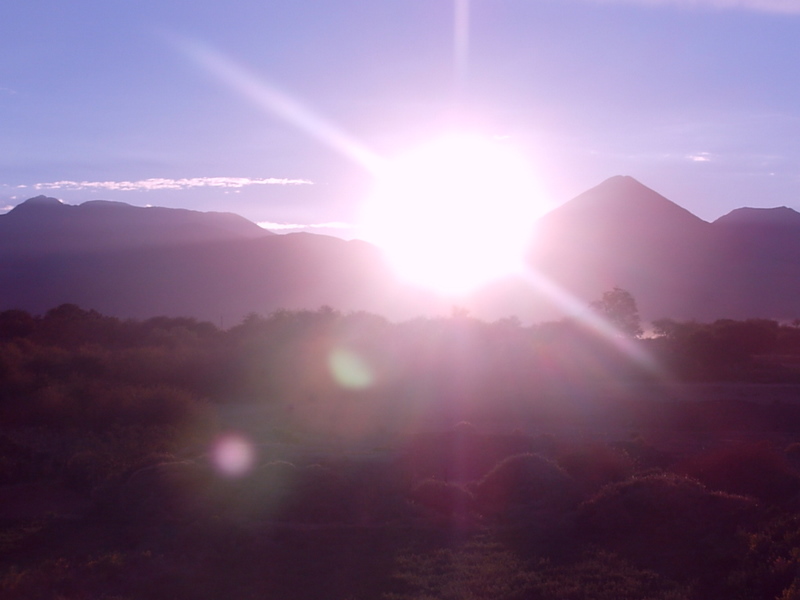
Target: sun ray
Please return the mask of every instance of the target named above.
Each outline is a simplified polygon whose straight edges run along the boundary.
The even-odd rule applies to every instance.
[[[370,171],[378,170],[382,162],[379,156],[339,127],[293,97],[211,47],[198,41],[173,35],[170,37],[174,45],[186,56],[222,82],[253,102],[267,113],[275,116],[293,125],[326,145],[335,149]]]
[[[599,316],[586,302],[582,301],[554,282],[528,266],[523,272],[524,279],[531,287],[554,304],[567,315],[593,330],[600,335],[607,341],[617,347],[648,372],[666,381],[663,367],[640,345],[630,338],[624,336],[608,322]]]
[[[462,96],[466,82],[468,70],[470,38],[470,0],[454,0],[454,62],[457,93]]]

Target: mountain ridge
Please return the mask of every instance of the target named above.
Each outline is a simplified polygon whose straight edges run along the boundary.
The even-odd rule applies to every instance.
[[[365,310],[396,319],[447,313],[454,303],[473,311],[475,317],[493,319],[515,315],[530,323],[570,314],[538,290],[535,280],[548,280],[585,305],[616,285],[633,292],[644,320],[668,317],[681,320],[760,317],[792,320],[800,315],[800,214],[790,209],[738,209],[710,224],[631,177],[615,175],[546,214],[538,221],[527,259],[530,272],[524,277],[491,285],[468,298],[449,299],[401,284],[390,271],[378,248],[360,240],[349,241],[312,233],[276,235],[237,215],[155,207],[139,207],[108,201],[91,201],[75,206],[44,196],[31,198],[0,218],[0,310],[17,307],[39,313],[67,301],[119,317],[187,316],[231,323],[251,312],[266,314],[278,309],[315,309],[325,303],[341,310]]]
[[[37,255],[49,253],[105,251],[122,248],[158,245],[177,245],[238,238],[254,238],[275,235],[239,215],[228,212],[208,212],[160,207],[140,207],[121,202],[94,199],[74,206],[54,198],[41,195],[22,202],[4,215],[0,215],[0,254],[5,255]]]
[[[800,212],[785,206],[780,207],[764,208],[743,207],[735,209],[714,221],[713,224],[729,226],[748,225],[786,226],[789,224],[800,226]]]

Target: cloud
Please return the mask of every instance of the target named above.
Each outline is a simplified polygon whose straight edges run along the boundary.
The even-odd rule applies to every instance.
[[[692,154],[687,156],[688,159],[694,162],[709,162],[712,160],[710,154],[707,152],[699,152],[701,153]]]
[[[334,222],[307,224],[277,223],[275,222],[258,222],[258,225],[269,230],[290,230],[313,229],[350,229],[354,227],[354,225],[343,222]]]
[[[179,190],[204,187],[227,188],[241,188],[252,185],[314,185],[311,181],[303,179],[269,178],[215,177],[182,178],[181,179],[155,178],[133,181],[68,181],[70,180],[33,184],[31,187],[37,190],[55,190],[59,189],[80,190],[142,191],[165,190]]]
[[[683,8],[714,9],[725,10],[729,9],[788,14],[800,14],[800,1],[796,0],[591,0],[596,3],[617,4],[623,3],[650,6],[674,6]]]

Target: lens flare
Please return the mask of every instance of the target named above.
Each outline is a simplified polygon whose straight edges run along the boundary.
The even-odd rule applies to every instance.
[[[328,364],[331,374],[337,383],[341,386],[348,389],[364,389],[370,386],[374,383],[374,375],[368,364],[357,354],[351,351],[345,349],[337,348],[330,353],[328,360]]]
[[[251,471],[255,463],[256,453],[253,444],[244,437],[238,434],[226,434],[215,441],[212,450],[212,461],[216,468],[224,475],[231,477],[240,477]]]

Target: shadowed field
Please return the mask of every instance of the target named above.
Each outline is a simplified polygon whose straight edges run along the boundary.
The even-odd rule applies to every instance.
[[[252,319],[226,332],[185,318],[122,322],[73,307],[62,307],[41,317],[2,313],[0,368],[4,384],[0,397],[0,589],[4,598],[383,598],[387,599],[460,598],[793,598],[800,553],[800,388],[781,353],[728,352],[729,365],[715,355],[706,362],[716,375],[700,378],[696,360],[686,373],[675,368],[691,349],[685,341],[663,337],[635,342],[656,357],[673,357],[671,371],[649,372],[607,343],[569,326],[531,328],[459,318],[392,324],[372,315],[343,315],[327,310]]]

